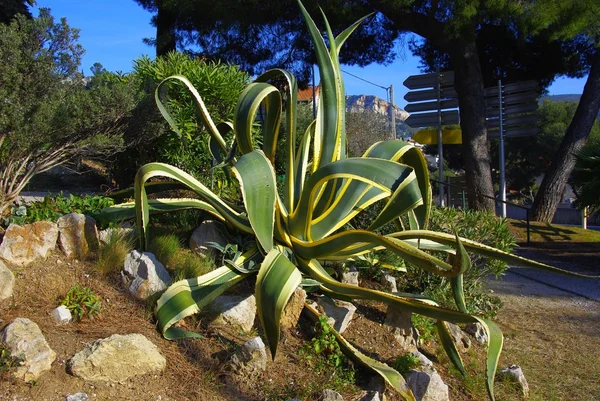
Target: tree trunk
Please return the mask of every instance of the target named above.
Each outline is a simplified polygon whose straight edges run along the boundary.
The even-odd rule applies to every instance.
[[[466,42],[459,40],[452,45],[450,54],[455,74],[455,88],[458,94],[463,144],[462,145],[462,154],[465,167],[467,185],[469,189],[468,194],[469,207],[478,210],[495,211],[494,193],[490,165],[485,118],[484,85],[477,48],[475,42]]]
[[[600,110],[600,50],[597,49],[592,60],[592,66],[582,95],[574,116],[557,152],[554,156],[550,166],[545,173],[542,183],[535,197],[532,209],[532,220],[537,221],[551,223],[557,207],[561,199],[568,179],[575,165],[574,153],[582,149]]]
[[[156,38],[156,57],[165,55],[171,51],[176,51],[176,38],[175,31],[176,15],[172,10],[162,5],[162,2],[157,2],[157,6],[158,10],[156,22],[157,31]]]

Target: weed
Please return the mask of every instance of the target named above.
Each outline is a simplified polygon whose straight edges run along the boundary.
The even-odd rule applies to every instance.
[[[436,337],[436,329],[433,320],[418,314],[412,314],[412,323],[414,327],[418,330],[419,334],[419,342],[422,344],[426,344],[430,343],[434,341]]]
[[[396,357],[396,360],[390,365],[400,373],[404,374],[420,366],[420,360],[418,356],[410,352],[404,355]]]
[[[101,308],[101,303],[99,298],[95,295],[91,289],[75,285],[70,288],[61,304],[66,306],[72,313],[75,321],[80,321],[84,318],[93,319],[100,314]]]
[[[0,341],[0,379],[2,379],[9,375],[11,371],[15,369],[19,366],[24,362],[24,355],[16,356],[12,355],[6,344]]]
[[[174,267],[173,274],[175,281],[190,278],[197,277],[207,273],[215,269],[214,262],[209,258],[203,258],[191,251],[182,249],[175,254],[173,261],[173,265]]]
[[[181,241],[176,235],[172,234],[167,234],[154,237],[149,245],[149,251],[153,253],[157,259],[165,266],[172,267],[174,261],[174,257],[181,248]]]
[[[97,260],[95,264],[96,268],[101,275],[106,275],[119,269],[123,266],[126,256],[133,248],[133,241],[129,233],[125,230],[111,229],[106,243],[101,243],[97,255]]]

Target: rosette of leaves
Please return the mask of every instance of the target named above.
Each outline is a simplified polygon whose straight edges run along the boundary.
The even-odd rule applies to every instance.
[[[199,336],[173,326],[178,321],[199,311],[227,289],[251,275],[257,275],[255,291],[258,312],[273,358],[276,354],[280,333],[279,323],[283,309],[296,287],[304,281],[316,289],[333,297],[380,301],[436,320],[440,340],[451,360],[462,373],[466,372],[445,322],[464,323],[480,322],[488,333],[487,382],[489,397],[493,399],[493,381],[503,341],[502,333],[493,322],[467,313],[462,286],[463,274],[471,265],[466,251],[548,270],[559,270],[453,235],[428,231],[427,224],[431,206],[431,192],[426,161],[420,151],[408,143],[396,139],[373,144],[360,158],[347,157],[344,125],[345,101],[344,88],[338,56],[344,42],[366,17],[358,21],[335,37],[324,17],[329,47],[304,7],[299,4],[315,46],[321,80],[321,93],[316,120],[302,133],[296,132],[297,85],[294,76],[283,70],[271,70],[260,76],[243,91],[236,108],[233,122],[214,123],[197,91],[184,76],[168,77],[156,90],[158,108],[174,130],[178,128],[161,99],[161,88],[170,80],[180,81],[193,94],[198,115],[210,133],[209,148],[221,167],[232,173],[239,184],[243,202],[234,204],[218,197],[194,177],[175,167],[159,163],[151,163],[142,167],[136,174],[134,192],[135,201],[106,209],[104,214],[116,219],[130,217],[135,210],[142,248],[147,247],[150,214],[189,208],[201,209],[243,234],[254,237],[250,247],[240,250],[221,267],[205,275],[176,282],[163,293],[156,306],[156,314],[160,330],[169,339]],[[323,266],[323,262],[351,260],[380,250],[387,250],[427,272],[449,278],[452,285],[456,309],[442,308],[434,300],[418,295],[403,293],[390,293],[343,284],[333,278]],[[358,363],[378,373],[407,400],[415,400],[403,378],[396,370],[361,353],[340,335],[332,330],[344,352]],[[361,212],[379,202],[384,205],[366,230],[350,229],[347,223]],[[183,187],[194,191],[199,199],[148,199],[148,193]],[[276,152],[284,152],[286,175],[279,195],[274,168]],[[260,107],[263,108],[262,140],[259,148],[253,141],[252,128]],[[287,137],[284,150],[277,147],[284,99]],[[375,230],[393,221],[399,230],[388,235],[378,235]],[[267,82],[274,79],[287,82],[282,92]],[[444,252],[448,258],[435,258],[428,251]],[[166,178],[165,182],[148,182],[156,177]],[[315,315],[319,313],[307,305],[304,309]],[[407,216],[408,223],[404,227],[400,216]],[[225,139],[232,135],[234,139],[228,144]]]

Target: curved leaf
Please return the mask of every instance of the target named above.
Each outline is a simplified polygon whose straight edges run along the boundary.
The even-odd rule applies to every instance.
[[[294,264],[289,261],[277,248],[273,248],[268,253],[261,265],[257,277],[255,293],[258,314],[262,324],[271,352],[273,360],[275,357],[280,336],[280,321],[283,310],[289,299],[302,280],[302,276]]]

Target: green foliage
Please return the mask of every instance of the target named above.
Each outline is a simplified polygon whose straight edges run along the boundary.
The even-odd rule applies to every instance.
[[[316,370],[317,374],[328,374],[335,377],[334,383],[334,387],[339,388],[354,383],[355,370],[353,365],[342,352],[340,346],[327,321],[327,316],[321,315],[315,325],[315,335],[311,341],[303,346],[299,353],[308,364],[310,368]]]
[[[391,365],[394,369],[396,369],[399,373],[404,374],[408,373],[411,370],[416,368],[420,366],[420,361],[419,357],[412,353],[408,353],[397,357]]]
[[[157,259],[165,266],[171,266],[175,255],[181,248],[181,242],[178,236],[173,234],[167,235],[162,235],[154,237],[151,241],[148,250],[155,255]]]
[[[65,162],[76,160],[80,157],[106,156],[122,150],[124,146],[122,135],[127,124],[130,113],[138,99],[136,88],[128,77],[107,73],[87,83],[77,71],[84,49],[77,43],[78,30],[70,27],[64,18],[59,22],[55,22],[48,9],[41,8],[36,19],[27,19],[20,15],[7,25],[0,24],[0,59],[11,61],[0,63],[0,154],[0,170],[4,178],[0,183],[0,215],[10,205],[33,176]]]
[[[144,97],[138,105],[136,112],[137,123],[130,126],[127,135],[127,141],[138,144],[135,150],[119,156],[113,170],[122,185],[130,185],[132,177],[139,166],[150,161],[159,161],[171,164],[190,172],[207,183],[223,181],[224,177],[219,170],[214,171],[215,177],[211,177],[212,158],[207,144],[208,136],[206,129],[196,118],[191,93],[181,90],[184,86],[171,80],[164,91],[169,93],[169,99],[166,106],[173,117],[179,132],[171,131],[153,106],[155,89],[162,80],[175,74],[184,75],[192,82],[206,103],[209,112],[220,120],[231,119],[239,96],[249,79],[248,75],[235,66],[196,58],[184,53],[172,52],[165,56],[154,59],[144,56],[134,61],[134,75],[140,90],[144,92]]]
[[[51,221],[55,222],[59,217],[69,213],[78,213],[92,215],[107,207],[112,206],[114,202],[111,198],[98,195],[77,195],[71,194],[67,197],[60,194],[44,197],[44,201],[37,201],[25,206],[13,207],[11,214],[5,220],[5,226],[11,223],[20,224],[27,224],[39,221]]]
[[[411,318],[413,326],[418,330],[419,334],[419,343],[424,344],[428,344],[434,341],[437,334],[437,330],[435,324],[433,320],[423,316],[416,314],[412,314]]]
[[[101,242],[97,254],[97,259],[95,262],[95,269],[103,275],[105,275],[112,273],[122,269],[126,256],[134,247],[134,242],[130,233],[124,230],[113,228],[110,232],[106,243]]]
[[[450,233],[456,232],[459,236],[488,245],[506,252],[512,251],[516,244],[514,236],[510,232],[508,224],[506,220],[498,218],[491,213],[471,210],[463,211],[452,208],[432,208],[430,226],[432,230]],[[467,310],[471,313],[493,318],[502,305],[499,298],[489,295],[483,290],[483,285],[490,275],[501,276],[508,267],[507,263],[500,260],[488,258],[478,254],[470,254],[473,267],[463,274],[464,287]],[[398,287],[407,291],[425,294],[449,306],[454,303],[450,281],[446,278],[430,274],[408,263],[407,274],[399,277]]]
[[[23,363],[25,359],[25,355],[20,355],[16,356],[12,355],[6,344],[0,341],[0,380],[5,379],[9,375],[11,371],[18,367]]]
[[[99,315],[101,311],[101,302],[98,296],[90,289],[86,287],[80,287],[79,285],[75,285],[70,288],[61,304],[66,306],[72,313],[74,321],[78,322],[84,319],[93,319]]]
[[[572,174],[572,181],[576,196],[575,206],[581,209],[587,207],[590,214],[600,213],[600,140],[586,147],[576,155],[576,164]]]

